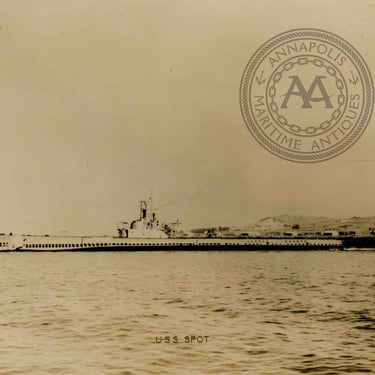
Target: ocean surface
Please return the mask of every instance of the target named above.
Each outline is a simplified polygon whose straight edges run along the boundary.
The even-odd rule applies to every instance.
[[[115,375],[180,374],[248,374],[252,375],[315,374],[352,374],[375,373],[375,252],[232,252],[46,253],[0,253],[0,374],[111,374]]]

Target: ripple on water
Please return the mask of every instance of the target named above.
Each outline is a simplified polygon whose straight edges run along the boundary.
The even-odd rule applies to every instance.
[[[5,254],[1,254],[2,268],[0,275],[1,306],[0,323],[0,374],[94,374],[132,375],[137,374],[189,375],[214,374],[288,375],[293,373],[325,375],[370,373],[374,371],[375,362],[371,360],[375,344],[374,335],[375,317],[374,284],[371,278],[375,273],[373,254],[314,252],[251,252],[247,253],[235,252],[206,253],[202,252],[160,252],[156,253],[123,253]],[[155,336],[179,336],[179,343],[155,343]],[[185,343],[183,338],[187,336],[209,336],[206,343]]]

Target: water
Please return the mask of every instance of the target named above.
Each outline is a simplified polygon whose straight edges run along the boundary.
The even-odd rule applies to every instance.
[[[249,374],[253,375],[272,374],[358,374],[375,372],[375,252],[184,252],[178,253],[159,252],[151,253],[1,253],[0,292],[0,374],[167,374]]]

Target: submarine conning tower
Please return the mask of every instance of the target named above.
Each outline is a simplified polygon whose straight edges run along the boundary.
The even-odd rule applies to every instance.
[[[149,201],[144,200],[140,201],[140,212],[139,219],[132,221],[129,226],[129,222],[123,222],[119,224],[117,230],[120,238],[168,238],[155,214],[152,210],[152,200],[150,197]]]
[[[143,220],[147,222],[148,223],[154,223],[156,219],[156,215],[155,212],[152,212],[152,204],[151,197],[148,205],[148,202],[143,200],[141,201],[140,202],[140,220],[143,221]]]
[[[145,200],[140,201],[140,215],[139,220],[136,220],[132,222],[130,228],[134,229],[142,227],[144,228],[151,229],[158,225],[158,223],[156,220],[156,216],[154,212],[152,212],[152,203],[151,198],[149,202]]]

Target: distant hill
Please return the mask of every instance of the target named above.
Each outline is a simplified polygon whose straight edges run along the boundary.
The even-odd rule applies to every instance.
[[[192,235],[204,235],[208,230],[223,234],[238,235],[242,233],[248,233],[254,235],[259,235],[276,234],[291,231],[301,233],[322,233],[325,231],[336,231],[344,233],[354,232],[360,236],[366,236],[370,234],[375,235],[375,216],[363,217],[354,216],[349,218],[333,218],[318,216],[304,216],[280,215],[278,216],[266,217],[255,223],[241,227],[225,227],[211,228],[213,227],[191,229]]]
[[[375,216],[365,217],[337,218],[332,218],[317,216],[304,216],[282,215],[264,218],[253,224],[245,227],[243,230],[253,231],[270,232],[293,230],[296,230],[300,232],[321,232],[329,230],[335,230],[345,232],[355,231],[358,235],[365,235],[375,231]]]

